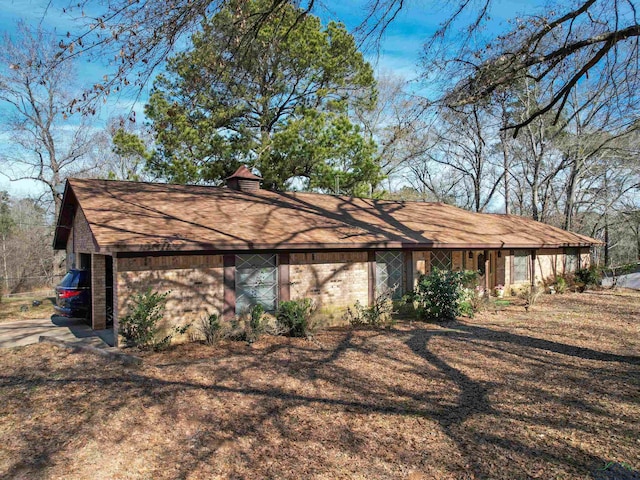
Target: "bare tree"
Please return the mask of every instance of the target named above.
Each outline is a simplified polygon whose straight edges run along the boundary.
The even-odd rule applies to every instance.
[[[621,216],[622,217],[624,226],[631,232],[632,244],[635,251],[635,259],[640,263],[640,206],[635,204],[631,201],[622,203]]]
[[[38,202],[28,198],[20,199],[12,198],[3,191],[0,200],[0,234],[2,262],[1,269],[2,284],[0,288],[7,292],[14,292],[28,290],[35,287],[52,286],[54,277],[54,255],[51,247],[52,237],[52,230],[46,221],[46,212],[38,206]]]
[[[621,172],[626,170],[625,166],[631,164],[639,153],[636,132],[637,123],[626,115],[620,113],[614,104],[608,102],[610,91],[606,81],[600,78],[583,82],[572,91],[565,110],[564,133],[557,145],[563,153],[566,163],[566,178],[563,197],[564,205],[564,216],[563,229],[581,229],[574,221],[581,210],[589,210],[594,203],[598,203],[598,193],[602,175],[609,171]],[[619,195],[625,195],[624,188]]]
[[[101,152],[101,160],[93,173],[94,177],[122,180],[140,181],[152,180],[156,178],[146,170],[147,162],[153,152],[153,140],[152,135],[148,128],[132,121],[131,119],[120,116],[110,118],[105,129],[98,134],[95,140]]]
[[[471,37],[487,19],[492,0],[485,0],[477,11],[465,42],[455,54],[441,57],[447,75],[452,75],[459,82],[446,96],[445,103],[455,105],[466,104],[489,98],[495,93],[517,82],[527,79],[549,87],[547,95],[537,108],[519,122],[513,124],[514,134],[540,116],[553,111],[555,123],[559,120],[572,91],[588,76],[599,76],[605,81],[615,104],[637,117],[637,91],[639,76],[639,62],[638,39],[640,32],[634,1],[583,0],[571,2],[557,2],[534,14],[513,19],[511,30],[485,43],[471,41]],[[465,12],[472,8],[473,2],[461,1],[459,7],[428,44],[430,54],[439,51],[435,46],[448,35]]]
[[[15,38],[5,35],[0,56],[0,64],[7,67],[0,71],[0,100],[7,108],[8,114],[3,126],[8,141],[0,151],[1,172],[11,180],[34,180],[46,187],[47,194],[45,200],[48,206],[53,204],[55,214],[59,211],[61,203],[61,187],[67,175],[81,175],[93,166],[86,161],[93,145],[93,134],[86,117],[78,116],[70,117],[65,113],[76,101],[72,90],[75,77],[71,62],[58,63],[54,60],[59,49],[54,37],[39,29],[31,29],[23,24],[19,24]]]
[[[316,0],[270,0],[263,2],[263,8],[247,16],[241,13],[246,0],[176,0],[169,2],[162,0],[147,0],[143,2],[128,0],[112,0],[98,3],[88,0],[70,3],[62,12],[75,19],[78,26],[76,31],[68,32],[66,39],[60,42],[57,58],[60,62],[83,55],[108,62],[111,68],[103,77],[103,81],[95,84],[85,92],[70,108],[90,112],[94,110],[95,100],[111,93],[118,92],[130,86],[141,89],[152,79],[168,57],[177,52],[185,39],[200,29],[205,20],[227,6],[236,11],[235,26],[240,41],[228,46],[240,54],[256,37],[259,31],[291,3],[301,8],[300,19],[313,10]]]
[[[361,126],[364,134],[376,143],[378,147],[376,163],[380,165],[382,172],[389,181],[389,190],[393,189],[391,179],[395,177],[401,177],[404,170],[411,161],[424,155],[430,144],[428,137],[424,133],[429,127],[425,115],[427,107],[423,98],[412,93],[406,80],[398,76],[388,73],[382,73],[376,80],[376,87],[377,91],[376,102],[373,108],[356,108],[353,115]]]
[[[427,63],[430,69],[438,63],[445,67],[448,79],[458,79],[458,86],[444,99],[450,104],[467,104],[492,95],[515,80],[531,79],[539,83],[558,76],[558,72],[570,72],[562,82],[556,82],[547,99],[527,118],[512,126],[517,131],[538,116],[553,110],[561,112],[573,88],[589,74],[603,75],[615,91],[615,101],[634,108],[638,77],[638,39],[640,31],[634,0],[575,0],[568,2],[558,0],[524,16],[514,19],[510,30],[486,43],[482,37],[483,27],[489,20],[494,0],[457,0],[446,5],[449,15],[426,43]],[[157,67],[175,50],[184,36],[199,28],[200,22],[230,2],[223,0],[187,0],[134,2],[129,0],[110,0],[100,9],[88,0],[82,0],[66,11],[79,19],[83,27],[61,44],[61,58],[87,53],[111,59],[112,70],[102,83],[94,85],[93,92],[99,94],[114,91],[128,84],[145,85]],[[386,29],[409,3],[402,0],[372,0],[364,11],[357,31],[362,45],[377,48]],[[240,49],[254,38],[256,32],[287,3],[293,3],[302,8],[302,14],[325,7],[323,3],[312,0],[272,0],[264,3],[263,10],[247,18],[239,15],[236,21],[238,30],[243,32],[243,41],[236,46]],[[442,3],[428,2],[423,8],[442,8]],[[454,76],[446,67],[452,63],[457,63]]]
[[[503,178],[504,172],[495,157],[495,119],[491,118],[487,110],[479,105],[471,105],[462,111],[446,110],[440,113],[436,126],[432,130],[435,142],[426,154],[430,163],[442,166],[440,174],[451,180],[456,179],[457,198],[461,201],[461,206],[480,212],[484,211],[497,193]]]
[[[522,129],[522,134],[510,142],[513,160],[510,172],[518,202],[517,214],[530,216],[535,220],[550,222],[555,204],[555,198],[560,185],[559,175],[566,167],[566,162],[555,144],[557,138],[563,134],[562,128],[553,125],[550,115],[538,117]],[[512,104],[510,116],[511,120],[517,122],[527,117],[538,108],[538,100],[542,94],[538,85],[531,81],[525,81],[512,86],[509,92]]]

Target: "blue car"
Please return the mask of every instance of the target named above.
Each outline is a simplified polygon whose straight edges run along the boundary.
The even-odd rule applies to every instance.
[[[91,306],[90,273],[88,270],[71,269],[67,272],[62,281],[56,288],[56,303],[54,306],[56,313],[62,316],[76,318],[90,318]]]

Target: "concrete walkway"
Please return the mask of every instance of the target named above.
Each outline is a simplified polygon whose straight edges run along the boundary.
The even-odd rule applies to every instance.
[[[100,348],[109,348],[113,343],[113,330],[94,331],[82,319],[72,319],[54,315],[48,319],[24,320],[4,323],[0,323],[0,348],[23,346],[38,342],[40,336],[48,336],[65,342],[89,345]]]

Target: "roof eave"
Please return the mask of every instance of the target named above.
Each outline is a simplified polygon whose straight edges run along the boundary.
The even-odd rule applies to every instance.
[[[144,244],[119,244],[103,245],[103,251],[110,252],[141,253],[168,252],[183,252],[212,251],[224,252],[245,251],[297,251],[320,250],[364,250],[387,249],[417,250],[424,249],[475,250],[516,250],[549,249],[579,247],[592,247],[593,243],[583,242],[534,244],[476,243],[407,242],[393,241],[378,241],[380,242],[322,243],[289,243],[279,244],[257,243],[250,242],[218,244],[192,242],[182,243],[169,243],[163,242]]]
[[[77,200],[72,190],[69,179],[67,179],[65,183],[65,187],[59,213],[56,221],[56,225],[54,233],[53,246],[54,250],[61,250],[66,249],[67,242],[69,233],[71,229],[71,223],[73,220],[73,210],[77,204]]]

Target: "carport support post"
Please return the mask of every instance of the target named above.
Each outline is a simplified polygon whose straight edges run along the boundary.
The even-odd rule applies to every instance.
[[[233,320],[235,316],[236,301],[235,282],[235,254],[225,254],[223,257],[223,283],[224,287],[223,300],[223,310],[222,314],[224,320],[229,321]]]
[[[106,296],[105,273],[105,255],[91,254],[91,327],[95,330],[102,330],[106,328]]]
[[[117,253],[114,252],[112,256],[112,282],[113,280],[112,288],[113,302],[112,300],[113,316],[113,333],[114,347],[119,347],[119,325],[118,316],[119,314],[118,303],[119,305],[118,298],[117,280],[118,276],[118,266]]]
[[[490,294],[490,281],[489,277],[490,267],[490,263],[489,250],[484,250],[484,284],[485,294],[488,295]]]
[[[535,288],[536,282],[536,250],[531,250],[531,286]]]
[[[368,271],[368,298],[369,306],[371,306],[375,303],[376,291],[376,260],[375,251],[367,251]]]

